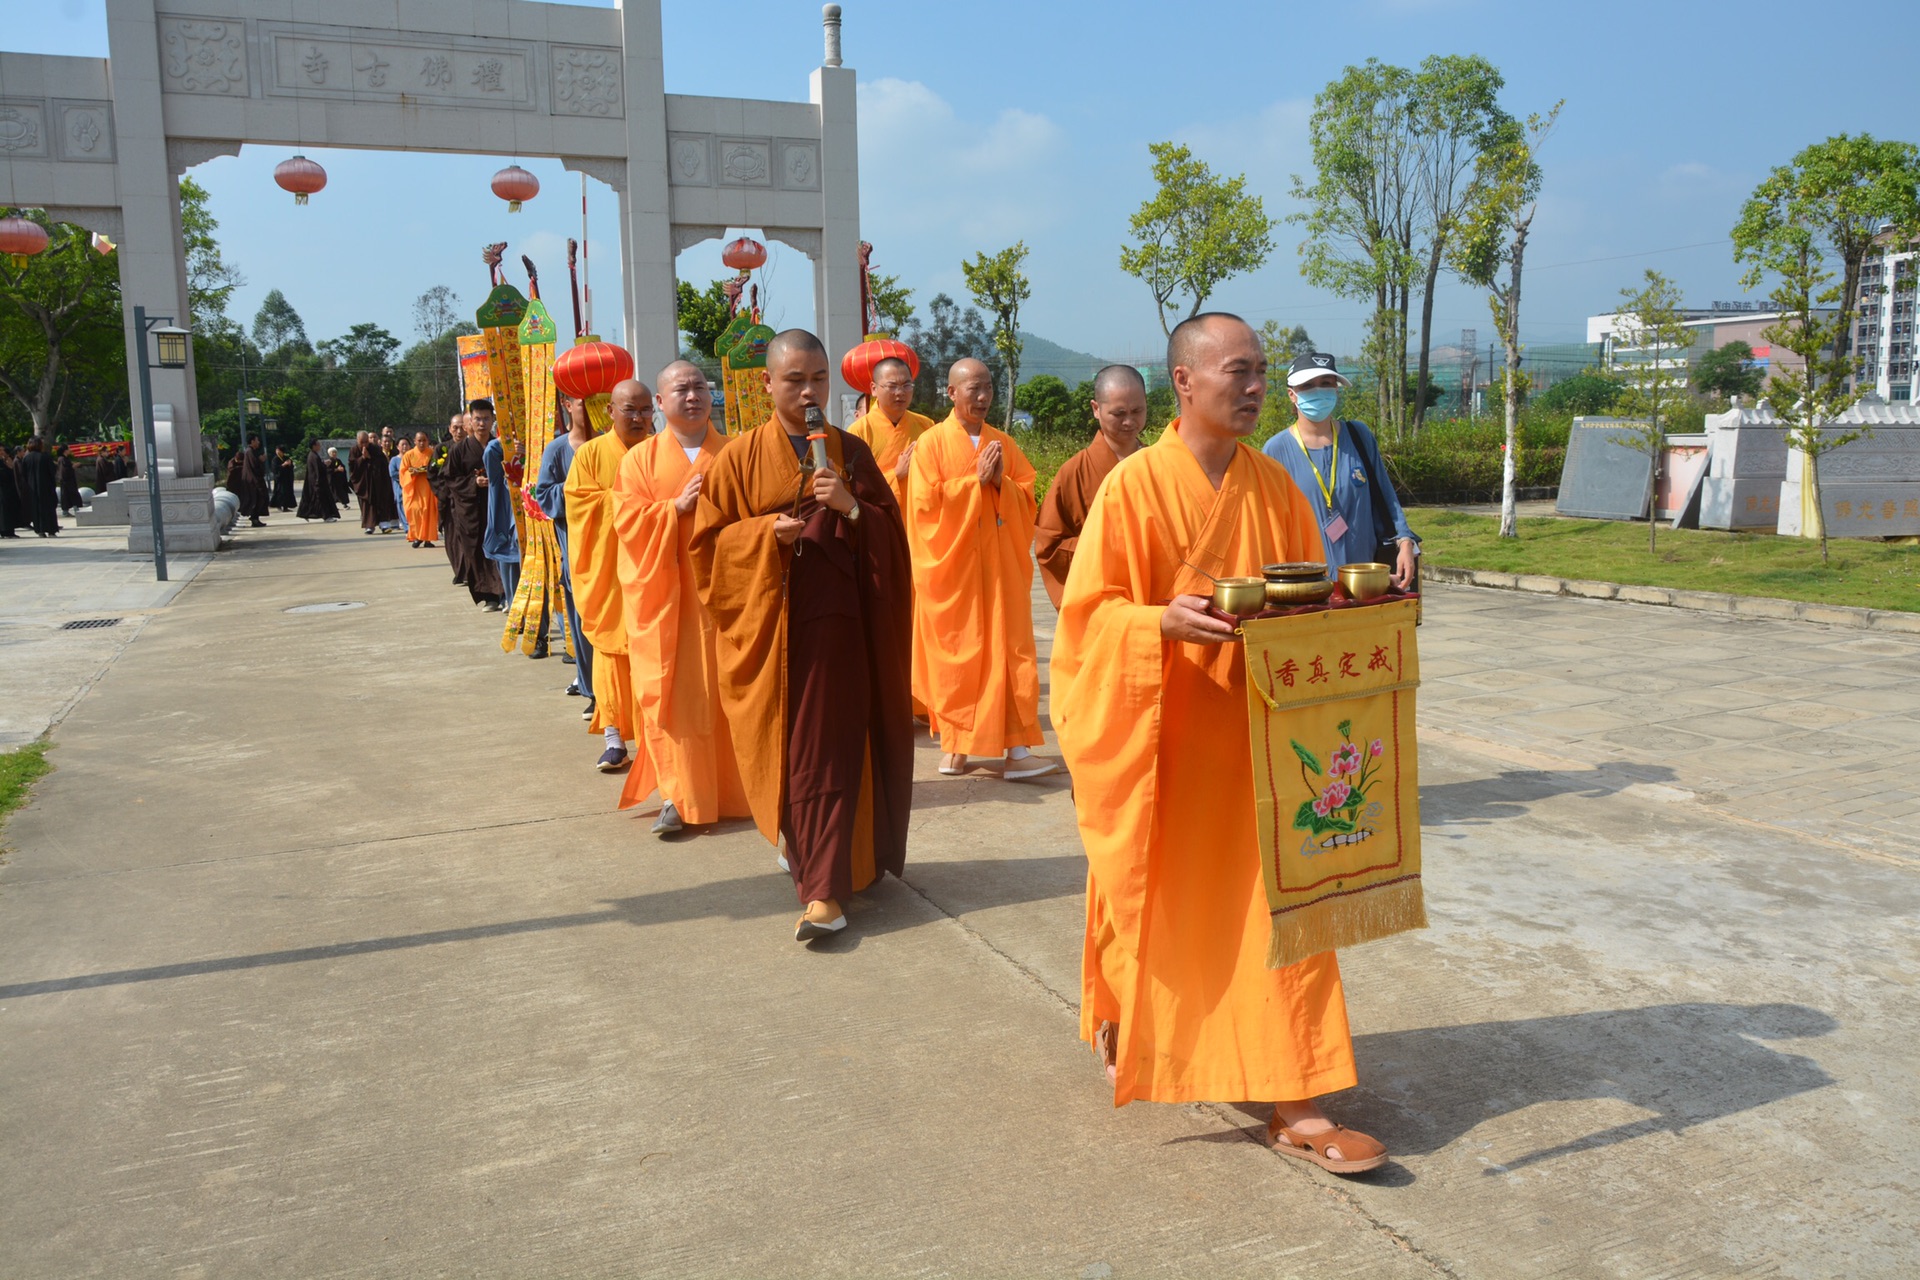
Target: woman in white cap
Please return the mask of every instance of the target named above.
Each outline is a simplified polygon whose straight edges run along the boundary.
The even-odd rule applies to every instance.
[[[1370,429],[1363,422],[1338,420],[1334,416],[1341,390],[1351,385],[1328,353],[1313,352],[1294,359],[1285,383],[1296,412],[1296,423],[1268,440],[1262,451],[1285,468],[1311,504],[1320,526],[1329,567],[1352,563],[1381,562],[1389,564],[1396,589],[1417,589],[1418,537],[1411,532]]]

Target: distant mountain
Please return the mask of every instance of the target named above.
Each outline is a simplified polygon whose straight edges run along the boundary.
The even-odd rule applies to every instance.
[[[1113,362],[1081,351],[1074,350],[1022,330],[1020,334],[1023,345],[1020,375],[1022,384],[1043,373],[1058,377],[1070,390],[1080,382],[1090,380],[1099,369]]]

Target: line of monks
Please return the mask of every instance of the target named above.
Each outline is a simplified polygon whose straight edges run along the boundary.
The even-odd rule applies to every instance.
[[[912,374],[897,360],[875,367],[870,411],[846,431],[828,424],[829,355],[814,334],[790,328],[766,348],[769,421],[729,438],[715,430],[706,375],[686,361],[612,390],[609,431],[595,436],[582,404],[564,400],[570,430],[547,447],[533,493],[563,545],[579,674],[607,770],[627,769],[621,808],[662,798],[655,834],[750,816],[795,884],[801,942],[839,933],[851,895],[905,866],[917,715],[941,741],[941,774],[961,775],[985,757],[1003,778],[1035,777],[1058,767],[1031,752],[1043,743],[1030,590],[1036,562],[1059,615],[1051,662],[1051,710],[1089,862],[1080,1031],[1104,1061],[1116,1102],[1272,1099],[1274,1148],[1340,1174],[1379,1167],[1387,1153],[1375,1139],[1329,1122],[1313,1099],[1357,1083],[1339,970],[1331,953],[1274,971],[1264,965],[1270,927],[1256,840],[1243,668],[1231,626],[1208,612],[1209,573],[1322,556],[1318,521],[1284,468],[1248,445],[1268,387],[1259,337],[1238,317],[1210,313],[1182,323],[1170,338],[1168,365],[1181,413],[1152,447],[1140,447],[1146,391],[1134,369],[1112,366],[1095,379],[1098,438],[1064,467],[1041,506],[1033,468],[1011,437],[985,422],[994,387],[984,364],[961,359],[948,371],[953,413],[939,424],[911,412]],[[448,487],[479,450],[471,432],[447,458]]]

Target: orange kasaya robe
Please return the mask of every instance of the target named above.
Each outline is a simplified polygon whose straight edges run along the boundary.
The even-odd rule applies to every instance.
[[[599,734],[609,725],[617,726],[626,740],[636,738],[622,582],[620,578],[613,506],[613,487],[627,447],[612,430],[581,444],[567,473],[564,490],[567,524],[568,567],[576,611],[594,652],[591,674],[595,699],[595,712],[588,729]]]
[[[1237,644],[1204,645],[1164,640],[1159,627],[1165,603],[1176,594],[1208,594],[1208,577],[1257,574],[1263,564],[1319,558],[1321,541],[1311,508],[1281,466],[1241,443],[1216,493],[1175,425],[1107,478],[1095,498],[1075,556],[1056,633],[1051,664],[1051,714],[1061,748],[1075,779],[1075,804],[1089,867],[1081,1032],[1090,1043],[1103,1020],[1118,1023],[1116,1106],[1136,1100],[1298,1101],[1352,1086],[1357,1079],[1338,965],[1330,952],[1275,971],[1265,967],[1271,927],[1257,839],[1242,648]]]
[[[434,458],[433,449],[427,447],[410,449],[402,457],[401,477],[404,512],[410,542],[430,542],[439,537],[439,503],[425,470]],[[421,473],[416,474],[414,468],[422,468]]]
[[[702,824],[750,815],[727,722],[720,709],[714,627],[697,593],[689,550],[694,514],[679,515],[675,504],[693,475],[706,472],[727,439],[710,426],[692,462],[673,431],[662,431],[631,449],[619,464],[612,500],[625,612],[629,664],[636,707],[638,749],[622,793],[620,808],[640,804],[657,788],[663,800],[672,802],[684,822]]]
[[[689,546],[697,588],[718,633],[719,695],[756,825],[770,843],[785,836],[790,870],[800,902],[845,898],[886,872],[901,874],[910,815],[914,736],[908,692],[911,639],[911,580],[901,516],[867,446],[838,428],[827,431],[828,462],[844,476],[862,513],[853,521],[815,502],[788,435],[777,418],[728,442],[706,473]],[[790,547],[779,544],[774,523],[784,513],[806,522]]]
[[[920,438],[911,466],[907,523],[915,587],[913,674],[914,695],[925,706],[944,752],[997,757],[1011,747],[1039,745],[1038,678],[1031,603],[1035,470],[1009,435],[983,424],[977,448],[999,440],[1005,461],[999,486],[982,485],[976,470],[977,447],[956,415],[951,416]]]
[[[859,439],[869,447],[901,510],[907,511],[907,480],[896,475],[898,462],[908,445],[918,441],[923,434],[935,425],[931,419],[910,410],[906,411],[898,424],[892,423],[878,407],[873,407],[867,414],[847,428],[848,433]]]
[[[1090,505],[1102,482],[1120,462],[1104,435],[1097,434],[1091,444],[1068,459],[1057,472],[1043,500],[1035,525],[1034,554],[1044,587],[1056,610],[1061,604],[1067,575]]]

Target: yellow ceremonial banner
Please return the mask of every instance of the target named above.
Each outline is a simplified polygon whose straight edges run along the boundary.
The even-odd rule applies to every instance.
[[[480,335],[486,352],[490,383],[492,388],[497,432],[507,457],[511,458],[525,441],[525,409],[521,354],[517,328],[501,326],[482,330]]]
[[[471,400],[492,397],[492,383],[486,348],[486,338],[481,334],[456,336],[460,375],[462,384],[462,407]]]
[[[1408,600],[1243,623],[1256,813],[1272,927],[1267,964],[1276,969],[1307,957],[1427,926],[1420,874],[1420,834],[1415,716],[1417,600]]]

